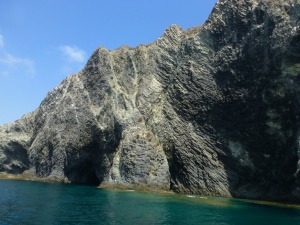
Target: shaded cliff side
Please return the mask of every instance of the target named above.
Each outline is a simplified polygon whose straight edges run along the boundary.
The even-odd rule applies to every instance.
[[[37,110],[12,123],[0,127],[0,171],[30,177],[35,177],[89,184],[98,184],[102,187],[112,187],[157,190],[170,190],[182,193],[193,193],[206,195],[294,201],[299,202],[300,192],[300,127],[299,120],[300,113],[300,0],[273,1],[265,0],[219,0],[205,24],[185,31],[176,25],[170,26],[158,40],[148,45],[141,45],[136,48],[122,47],[112,52],[102,47],[95,51],[81,72],[68,77],[45,98]]]

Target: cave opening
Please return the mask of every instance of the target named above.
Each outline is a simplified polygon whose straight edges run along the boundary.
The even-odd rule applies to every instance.
[[[70,182],[74,184],[94,185],[97,186],[99,185],[101,181],[100,180],[97,175],[96,172],[93,162],[85,162],[85,163],[78,165],[75,167],[74,167],[65,173]]]

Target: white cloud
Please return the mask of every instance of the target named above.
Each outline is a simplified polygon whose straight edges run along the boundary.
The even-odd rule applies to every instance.
[[[2,73],[1,71],[2,75],[4,73],[8,75],[10,72],[8,71],[19,69],[28,75],[34,75],[35,73],[35,66],[33,61],[28,59],[22,58],[17,57],[7,53],[6,53],[1,56],[0,57],[0,62]]]
[[[12,74],[26,74],[32,76],[35,74],[35,65],[33,61],[29,59],[16,56],[4,50],[4,39],[3,35],[0,34],[0,74],[3,78],[3,76],[8,77]]]
[[[60,47],[60,49],[62,52],[67,58],[70,62],[83,63],[85,60],[86,55],[85,51],[84,51],[79,48],[75,46],[72,46],[67,45]]]

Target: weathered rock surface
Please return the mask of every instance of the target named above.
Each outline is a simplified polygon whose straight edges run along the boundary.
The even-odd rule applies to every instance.
[[[75,182],[99,184],[103,187],[118,187],[157,190],[171,190],[182,193],[194,193],[207,195],[295,201],[299,202],[300,192],[300,54],[300,0],[269,1],[265,0],[219,0],[206,23],[202,26],[185,31],[176,25],[170,26],[157,41],[148,45],[141,45],[136,48],[122,47],[112,52],[102,47],[97,49],[81,72],[66,79],[47,96],[38,109],[13,123],[0,127],[0,171],[9,173]]]

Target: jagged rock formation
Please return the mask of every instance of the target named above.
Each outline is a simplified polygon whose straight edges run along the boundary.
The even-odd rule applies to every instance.
[[[99,184],[103,187],[116,187],[158,190],[172,190],[176,192],[221,196],[228,196],[280,200],[299,201],[300,191],[300,134],[299,130],[300,94],[300,2],[296,0],[269,1],[265,0],[220,0],[203,26],[185,31],[173,24],[156,42],[134,48],[122,47],[112,52],[102,47],[97,49],[81,72],[66,79],[47,96],[38,109],[13,123],[0,127],[0,171],[35,177],[43,177],[74,182]]]

